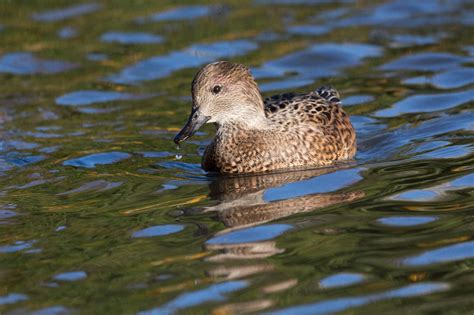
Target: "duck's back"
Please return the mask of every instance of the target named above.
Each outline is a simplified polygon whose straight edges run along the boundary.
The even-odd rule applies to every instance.
[[[337,91],[330,87],[322,87],[317,90],[306,94],[299,94],[289,93],[273,96],[264,100],[265,106],[265,113],[268,119],[274,123],[280,125],[281,129],[292,134],[296,133],[301,142],[309,144],[317,156],[316,158],[321,160],[321,165],[327,165],[334,161],[348,159],[352,158],[356,152],[356,135],[348,116],[342,108],[339,95]]]

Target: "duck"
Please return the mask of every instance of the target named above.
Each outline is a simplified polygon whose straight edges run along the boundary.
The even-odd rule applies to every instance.
[[[357,149],[355,131],[346,112],[342,108],[339,94],[335,88],[325,86],[305,94],[287,93],[272,96],[264,99],[250,70],[245,65],[226,61],[218,61],[206,65],[197,72],[191,84],[192,104],[191,112],[185,125],[175,137],[174,142],[178,145],[190,137],[205,124],[214,124],[216,128],[215,138],[206,148],[203,155],[201,166],[207,172],[226,174],[235,174],[258,173],[303,168],[315,168],[329,166],[339,162],[351,160],[355,156]]]

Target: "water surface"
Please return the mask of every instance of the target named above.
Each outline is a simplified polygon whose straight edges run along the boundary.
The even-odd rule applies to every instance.
[[[240,314],[244,313],[315,314],[345,313],[358,314],[470,314],[474,308],[472,282],[474,275],[474,154],[474,47],[472,43],[474,8],[472,1],[411,1],[397,0],[375,1],[281,0],[172,2],[168,1],[93,1],[77,3],[57,0],[0,3],[0,180],[0,314]],[[206,175],[200,168],[201,153],[214,135],[213,127],[205,127],[178,150],[172,140],[186,120],[190,109],[190,83],[199,66],[223,58],[250,66],[265,96],[287,91],[306,92],[325,84],[336,87],[358,133],[358,155],[353,163],[322,169],[233,177]]]

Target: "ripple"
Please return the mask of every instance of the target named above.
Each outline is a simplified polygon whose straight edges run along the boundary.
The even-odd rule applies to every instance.
[[[427,251],[421,254],[404,259],[402,262],[404,265],[413,266],[422,266],[429,265],[438,264],[470,259],[474,258],[474,241],[469,241],[471,242],[466,242],[452,245],[432,250]]]
[[[270,312],[268,314],[279,314],[283,315],[290,314],[297,314],[301,315],[308,314],[331,314],[352,308],[361,306],[383,300],[395,298],[404,298],[420,296],[448,290],[450,286],[448,284],[440,282],[425,282],[421,283],[412,284],[399,288],[379,293],[356,297],[349,297],[332,299],[314,303],[286,308],[278,311]]]
[[[132,234],[132,237],[137,238],[145,238],[159,236],[163,236],[179,232],[183,230],[185,226],[181,225],[173,224],[168,224],[166,225],[159,225],[153,226],[137,231]]]
[[[396,103],[390,108],[377,111],[374,115],[381,117],[395,117],[402,114],[413,113],[420,113],[437,111],[449,109],[465,104],[474,100],[474,90],[469,90],[465,91],[448,93],[428,94],[421,94],[410,96]]]
[[[173,156],[175,156],[175,154],[167,151],[144,151],[142,152],[137,152],[140,154],[145,158],[163,158]]]
[[[471,60],[470,58],[460,56],[449,53],[433,52],[422,52],[424,53],[412,54],[404,56],[394,61],[384,64],[379,68],[383,70],[396,71],[402,70],[425,71],[438,71],[451,69]]]
[[[107,60],[108,56],[106,54],[102,53],[90,53],[86,55],[86,58],[91,61],[103,61]]]
[[[102,8],[102,5],[95,3],[86,3],[82,4],[74,5],[68,7],[47,11],[32,14],[32,17],[34,20],[44,22],[54,22],[68,19],[74,17],[90,13],[97,11]]]
[[[374,45],[355,43],[344,43],[340,44],[332,43],[320,43],[302,51],[295,52],[281,58],[264,63],[261,67],[252,69],[253,74],[257,79],[270,78],[278,78],[283,77],[288,73],[294,73],[298,74],[290,79],[294,80],[301,80],[303,85],[308,85],[308,79],[313,80],[319,78],[339,75],[342,69],[355,66],[361,63],[364,58],[378,56],[382,54],[382,49]]]
[[[165,39],[161,36],[149,33],[141,32],[120,32],[114,31],[116,32],[108,32],[101,35],[101,40],[105,42],[116,42],[122,44],[151,44],[162,43]]]
[[[79,33],[77,29],[71,26],[65,26],[58,31],[58,36],[63,39],[70,39],[76,37]]]
[[[444,33],[438,33],[440,34],[428,35],[423,35],[401,34],[396,34],[391,37],[390,47],[396,48],[416,46],[420,46],[434,44],[438,43],[440,39],[447,35]]]
[[[341,189],[361,180],[362,178],[360,174],[361,169],[357,168],[337,171],[332,173],[326,174],[309,179],[291,183],[275,188],[270,188],[265,191],[263,197],[266,202],[270,202],[279,200],[295,198],[298,197],[318,193],[325,193],[335,191]]]
[[[54,74],[77,68],[79,64],[64,61],[40,59],[36,57],[30,52],[16,52],[12,53],[7,53],[0,57],[0,73],[7,73],[20,75],[39,74]]]
[[[468,45],[470,46],[466,46],[462,49],[465,50],[469,55],[474,57],[474,45]]]
[[[189,6],[184,6],[171,9],[166,11],[153,14],[147,19],[154,22],[169,21],[192,20],[210,15],[215,8],[211,6],[199,5],[191,5]]]
[[[39,144],[31,142],[27,142],[20,140],[3,140],[5,141],[0,140],[0,151],[8,151],[13,149],[16,150],[31,150],[39,147]]]
[[[122,182],[111,182],[103,180],[96,180],[82,185],[77,188],[61,193],[57,194],[58,196],[65,195],[69,195],[87,192],[102,192],[113,189],[119,187],[124,183]]]
[[[74,159],[67,160],[62,164],[66,166],[71,166],[89,168],[93,168],[97,165],[104,165],[116,163],[123,160],[130,158],[131,156],[130,154],[122,152],[117,152],[113,151],[111,152],[98,153],[89,155]]]
[[[461,67],[459,68],[440,73],[430,77],[426,76],[422,76],[418,77],[410,78],[403,81],[404,84],[411,84],[415,85],[430,84],[438,88],[443,89],[453,89],[462,87],[474,83],[474,68]]]
[[[60,281],[64,281],[69,282],[82,280],[86,278],[87,278],[87,273],[83,271],[72,271],[70,272],[66,272],[58,274],[53,277],[54,280]]]
[[[339,273],[327,277],[319,281],[319,286],[322,288],[327,289],[345,286],[348,286],[363,282],[366,278],[363,274],[355,273]]]
[[[68,93],[56,98],[56,104],[66,106],[81,106],[88,105],[96,103],[102,103],[116,101],[142,99],[146,97],[127,93],[111,91],[85,90],[81,90],[69,93]]]
[[[473,149],[468,145],[450,145],[452,146],[443,147],[430,152],[426,152],[415,157],[418,159],[449,159],[460,158],[471,154]]]
[[[353,95],[343,98],[341,101],[344,107],[345,106],[350,106],[362,104],[371,102],[375,100],[375,97],[371,95],[367,95],[363,94],[361,95]]]
[[[432,190],[426,189],[413,189],[415,190],[410,190],[390,197],[390,199],[394,200],[407,201],[413,201],[422,202],[431,201],[438,198],[440,194],[437,192]]]
[[[356,0],[254,0],[254,3],[261,5],[311,5],[315,5],[331,3],[351,3],[355,1]]]
[[[449,187],[455,189],[463,189],[467,188],[474,187],[474,174],[469,174],[464,176],[463,176],[456,179],[452,181],[448,184]]]
[[[199,164],[194,164],[182,162],[172,161],[167,161],[165,162],[161,162],[156,164],[157,166],[162,167],[168,169],[175,169],[187,172],[193,174],[202,174],[206,173],[204,172]]]
[[[0,209],[0,220],[8,219],[14,217],[18,215],[16,212],[10,210]]]
[[[378,218],[377,222],[384,225],[399,227],[408,227],[420,225],[430,223],[435,221],[439,218],[431,216],[430,216],[392,216],[390,217]]]
[[[444,147],[451,144],[449,141],[431,141],[427,142],[424,142],[420,144],[415,148],[411,150],[410,149],[410,153],[419,153],[428,151],[432,151],[432,150]]]
[[[371,9],[361,9],[359,13],[340,20],[336,20],[334,24],[340,27],[351,27],[359,25],[367,25],[402,28],[425,27],[431,25],[441,25],[454,22],[448,13],[458,10],[462,10],[462,1],[443,2],[432,0],[408,2],[404,0],[393,0],[386,3],[376,6]]]
[[[245,281],[229,281],[211,285],[209,287],[191,292],[181,294],[169,302],[160,307],[137,313],[141,315],[154,314],[171,314],[175,313],[179,310],[190,307],[200,305],[204,303],[216,301],[223,301],[226,299],[225,295],[242,289],[247,287],[248,283]]]
[[[30,240],[32,241],[17,241],[11,245],[6,245],[0,246],[0,253],[13,253],[21,251],[28,249],[30,249],[36,241],[34,240]]]
[[[124,69],[117,75],[110,76],[107,78],[110,82],[125,84],[132,84],[144,81],[154,80],[166,77],[176,71],[187,68],[198,67],[221,58],[238,56],[246,54],[258,48],[257,44],[247,40],[235,40],[233,41],[224,41],[207,44],[197,44],[180,51],[173,52],[167,55],[148,58]]]
[[[258,242],[273,239],[279,236],[289,230],[293,228],[293,226],[288,224],[268,224],[270,225],[257,226],[233,231],[213,237],[206,242],[206,244],[234,244],[247,243]]]
[[[292,26],[288,27],[287,31],[292,34],[301,35],[310,35],[315,36],[322,35],[328,33],[331,29],[330,27],[322,25],[295,25],[297,26]]]
[[[57,305],[55,306],[47,307],[33,312],[28,315],[64,315],[68,314],[72,312],[71,309],[69,309],[63,306]]]
[[[442,196],[451,191],[462,190],[468,188],[474,187],[474,174],[469,174],[450,181],[425,189],[416,189],[407,191],[390,197],[389,199],[395,200],[408,201],[433,201],[440,198]]]
[[[26,295],[17,293],[12,293],[2,296],[0,296],[0,305],[4,305],[17,303],[19,302],[28,300],[28,298]]]
[[[280,90],[285,90],[297,88],[310,85],[315,81],[312,79],[306,79],[290,78],[292,79],[285,80],[281,80],[272,82],[268,82],[260,84],[259,83],[259,88],[261,92],[266,92]]]

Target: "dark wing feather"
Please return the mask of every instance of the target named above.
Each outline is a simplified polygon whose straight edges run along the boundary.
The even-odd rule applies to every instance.
[[[333,123],[334,119],[341,115],[345,115],[340,108],[340,104],[339,93],[334,88],[325,86],[306,94],[301,94],[287,93],[270,97],[264,100],[265,108],[265,113],[268,119],[278,123],[289,127],[297,124],[304,123],[313,122],[323,126]]]

